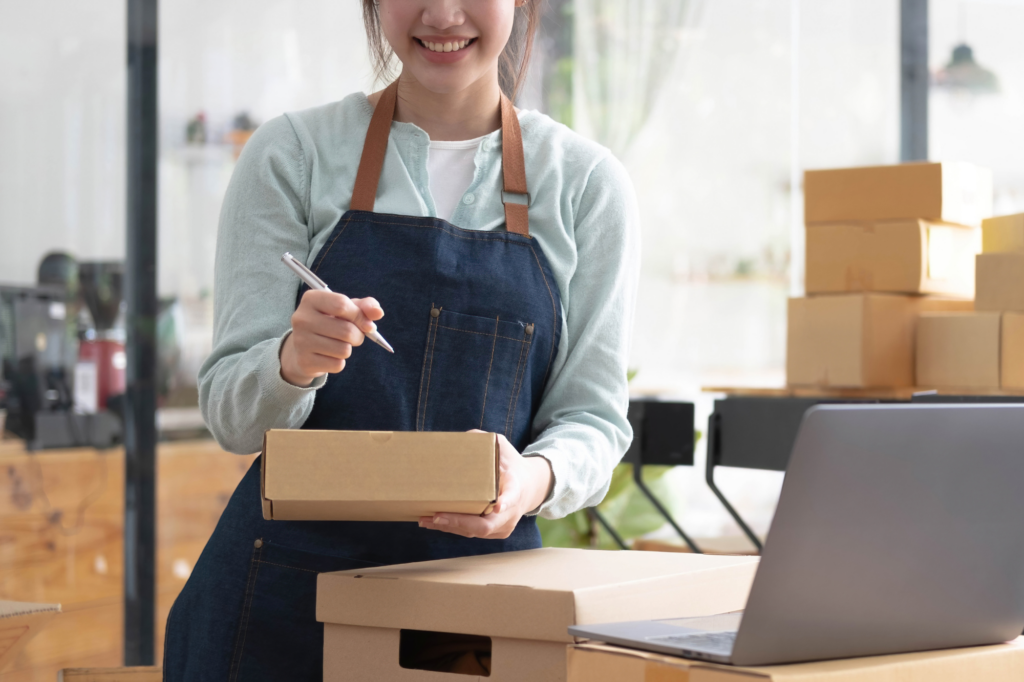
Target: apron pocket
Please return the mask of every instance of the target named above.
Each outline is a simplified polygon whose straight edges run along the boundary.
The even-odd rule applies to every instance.
[[[251,682],[255,680],[297,680],[322,681],[323,640],[323,625],[316,621],[315,609],[317,573],[369,567],[379,564],[344,557],[328,556],[285,547],[269,541],[255,540],[240,622],[231,659],[229,682]]]
[[[534,326],[531,322],[474,316],[435,307],[430,311],[430,316],[417,410],[417,431],[462,431],[477,429],[502,434],[511,439],[526,376]]]

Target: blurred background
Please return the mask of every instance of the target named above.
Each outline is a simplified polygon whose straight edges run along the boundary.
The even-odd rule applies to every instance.
[[[784,384],[786,298],[801,291],[803,169],[896,163],[899,159],[899,0],[548,0],[531,71],[518,106],[541,111],[611,148],[631,173],[642,211],[643,264],[630,361],[634,393],[695,401],[698,427],[707,420],[714,395],[701,391],[704,386],[780,386]],[[40,439],[19,416],[37,412],[117,412],[124,379],[123,274],[126,213],[126,9],[124,0],[0,0],[0,350],[3,354],[2,392],[9,438]],[[359,2],[355,0],[177,0],[159,5],[158,285],[159,289],[159,428],[162,441],[192,439],[206,433],[197,409],[196,373],[211,348],[213,267],[220,205],[238,154],[254,128],[276,116],[373,89]],[[1024,0],[930,0],[930,160],[969,160],[994,170],[996,215],[1024,211],[1024,51],[1020,47]],[[690,533],[702,537],[739,535],[739,531],[703,483],[702,438],[695,467],[670,469],[659,481],[659,491]],[[718,482],[758,533],[767,532],[783,474],[722,469]],[[165,570],[182,582],[191,567],[170,557]],[[14,547],[0,532],[0,560],[13,557]],[[86,558],[95,573],[115,558]],[[116,424],[95,438],[117,442]]]

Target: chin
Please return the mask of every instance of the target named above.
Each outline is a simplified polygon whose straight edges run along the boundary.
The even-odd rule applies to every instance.
[[[452,73],[445,74],[429,73],[417,73],[411,70],[411,75],[422,87],[431,92],[440,95],[456,93],[461,91],[471,86],[477,79],[464,75],[459,75]]]

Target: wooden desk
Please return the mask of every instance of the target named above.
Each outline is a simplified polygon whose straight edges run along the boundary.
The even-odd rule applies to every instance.
[[[60,602],[64,612],[34,639],[7,670],[0,672],[0,682],[54,682],[59,668],[122,666],[122,614],[124,475],[124,450],[80,449],[26,453],[19,442],[4,441],[0,443],[0,598],[36,602]],[[158,446],[157,664],[162,656],[163,630],[169,609],[188,576],[230,496],[255,457],[227,454],[213,440],[163,443]]]

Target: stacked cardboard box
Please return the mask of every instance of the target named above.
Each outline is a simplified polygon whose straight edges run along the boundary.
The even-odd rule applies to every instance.
[[[940,388],[1003,389],[1024,389],[1024,214],[987,219],[983,223],[983,253],[977,256],[975,313],[930,313],[921,316],[917,341],[917,381],[920,386]]]
[[[787,379],[790,385],[854,388],[914,386],[915,380],[915,338],[918,315],[927,312],[973,310],[975,257],[980,247],[979,225],[991,213],[991,173],[965,163],[917,163],[892,166],[810,171],[805,174],[806,264],[806,297],[789,300]]]

